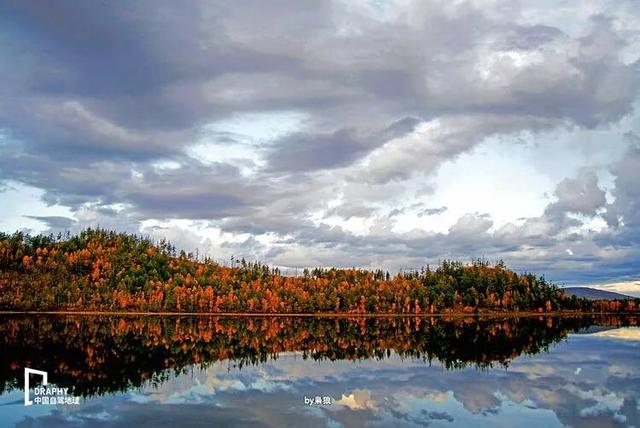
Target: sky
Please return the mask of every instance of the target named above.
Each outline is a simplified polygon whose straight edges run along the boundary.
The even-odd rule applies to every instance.
[[[227,2],[193,0],[185,4],[157,1],[76,3],[61,0],[44,8],[40,2],[5,1],[0,9],[0,230],[54,233],[97,226],[171,240],[178,247],[223,261],[239,256],[290,269],[319,266],[380,268],[395,272],[437,263],[443,259],[502,259],[515,270],[535,272],[561,284],[604,284],[640,293],[640,4],[635,1],[425,1],[391,0]]]

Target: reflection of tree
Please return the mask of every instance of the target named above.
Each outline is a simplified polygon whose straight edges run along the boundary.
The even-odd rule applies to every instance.
[[[520,354],[535,354],[564,338],[568,332],[576,331],[594,324],[617,326],[638,324],[638,318],[622,316],[566,318],[533,317],[490,320],[427,318],[316,318],[274,317],[270,318],[166,317],[43,317],[6,317],[0,325],[0,391],[21,387],[24,366],[48,371],[52,382],[71,389],[75,394],[94,395],[124,390],[148,383],[161,383],[169,376],[168,369],[180,374],[193,365],[204,367],[221,360],[231,360],[237,367],[264,362],[284,351],[300,351],[304,358],[337,360],[374,358],[384,359],[394,352],[403,357],[420,359],[426,362],[439,361],[449,370],[471,365],[481,368],[491,367],[495,363],[505,365]]]

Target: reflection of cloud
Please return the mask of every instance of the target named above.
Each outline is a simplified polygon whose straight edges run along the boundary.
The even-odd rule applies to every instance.
[[[129,400],[140,404],[147,403],[150,401],[149,394],[145,394],[137,393],[133,393],[129,394]]]
[[[427,394],[426,393],[425,398],[428,400],[438,402],[444,402],[450,400],[452,396],[450,393],[446,392],[431,392]]]
[[[264,392],[273,392],[277,390],[286,390],[290,388],[288,384],[267,379],[263,378],[259,378],[253,382],[249,386],[249,388]]]
[[[520,372],[526,374],[530,378],[536,378],[549,376],[555,373],[554,367],[548,365],[542,364],[532,364],[524,366],[518,366],[511,369],[515,372]]]
[[[279,374],[271,374],[262,369],[232,373],[227,372],[227,368],[222,364],[218,363],[204,370],[194,370],[192,378],[185,381],[181,376],[172,382],[163,385],[146,396],[142,396],[138,394],[131,396],[130,401],[142,403],[150,400],[158,402],[175,404],[180,403],[200,403],[213,400],[213,396],[227,391],[231,392],[235,391],[240,392],[252,390],[269,393],[279,390],[289,390],[290,386],[286,379]]]
[[[587,390],[581,389],[574,385],[567,385],[565,389],[575,394],[579,397],[586,400],[595,401],[595,403],[591,406],[581,409],[579,414],[583,417],[596,416],[607,414],[611,414],[615,417],[621,418],[620,411],[624,402],[624,398],[619,396],[613,392],[608,392],[599,388],[595,388],[591,390]]]
[[[375,404],[375,401],[371,399],[371,392],[363,389],[364,390],[354,390],[351,394],[347,395],[343,394],[341,399],[336,401],[335,404],[341,405],[349,408],[352,410],[362,410],[367,409],[376,410],[377,408]]]
[[[454,393],[457,400],[460,401],[469,412],[475,414],[494,408],[500,405],[500,400],[494,395],[492,391],[487,390],[486,385],[474,383],[473,384],[463,385],[456,389]]]
[[[547,388],[540,388],[528,386],[524,386],[531,389],[523,391],[525,394],[529,393],[536,402],[552,408],[556,406],[561,406],[565,399],[566,398],[563,393],[556,390],[551,390]]]
[[[246,389],[245,385],[239,380],[235,379],[222,379],[218,377],[214,374],[207,377],[206,385],[213,393],[217,390],[224,390],[231,389],[242,390]]]
[[[113,418],[112,417],[107,411],[103,410],[100,411],[92,414],[85,413],[84,415],[85,419],[90,419],[94,421],[99,422],[97,421],[104,422],[108,421]]]
[[[449,422],[453,422],[454,420],[453,416],[452,416],[445,412],[433,411],[427,412],[424,408],[421,412],[421,413],[430,419],[435,420],[445,420]]]
[[[590,336],[627,340],[640,341],[640,328],[636,327],[624,327],[622,328],[614,329],[610,330],[602,331],[591,334]]]
[[[640,382],[632,375],[638,373],[637,342],[618,340],[607,341],[588,335],[576,335],[546,353],[516,358],[507,369],[445,371],[439,367],[431,367],[419,360],[402,359],[394,355],[386,360],[340,361],[312,361],[289,355],[254,366],[244,366],[241,370],[226,362],[215,363],[205,369],[194,369],[174,377],[158,387],[149,386],[126,394],[94,398],[75,408],[62,408],[47,417],[28,412],[33,419],[24,423],[38,426],[96,425],[101,417],[110,416],[109,426],[133,426],[149,424],[151,414],[159,426],[191,426],[206,421],[212,426],[282,426],[303,424],[310,426],[431,426],[470,426],[475,428],[497,426],[640,426],[639,406],[636,397],[640,396]],[[304,406],[304,395],[326,395],[340,399],[330,406]],[[0,422],[4,415],[0,405]],[[553,373],[543,367],[553,367]]]
[[[616,364],[613,364],[609,366],[607,370],[609,374],[616,376],[623,376],[621,377],[630,376],[637,372],[634,368],[628,366]]]

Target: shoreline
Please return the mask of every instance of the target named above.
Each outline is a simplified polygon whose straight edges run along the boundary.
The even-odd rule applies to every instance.
[[[576,317],[600,315],[607,315],[626,316],[633,315],[640,316],[639,312],[590,312],[558,311],[541,313],[530,311],[465,313],[461,312],[449,313],[422,313],[418,314],[398,313],[345,313],[341,312],[299,313],[267,313],[245,312],[163,312],[127,311],[70,311],[60,310],[36,311],[0,310],[0,316],[13,315],[54,315],[77,316],[124,316],[141,317],[145,316],[180,317],[230,317],[261,318],[270,317],[275,318],[279,317],[316,318],[431,318],[435,317],[442,318],[504,318],[541,316],[546,317]]]

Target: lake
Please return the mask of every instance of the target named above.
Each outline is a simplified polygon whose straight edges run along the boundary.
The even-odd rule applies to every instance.
[[[0,315],[0,426],[163,426],[172,427],[205,426],[404,427],[471,427],[640,426],[640,319],[631,316],[537,317],[477,319],[473,318],[289,317],[213,317],[45,315]],[[34,403],[25,407],[24,381],[25,367],[47,373],[47,385],[42,384],[42,373],[31,373],[28,400]]]

